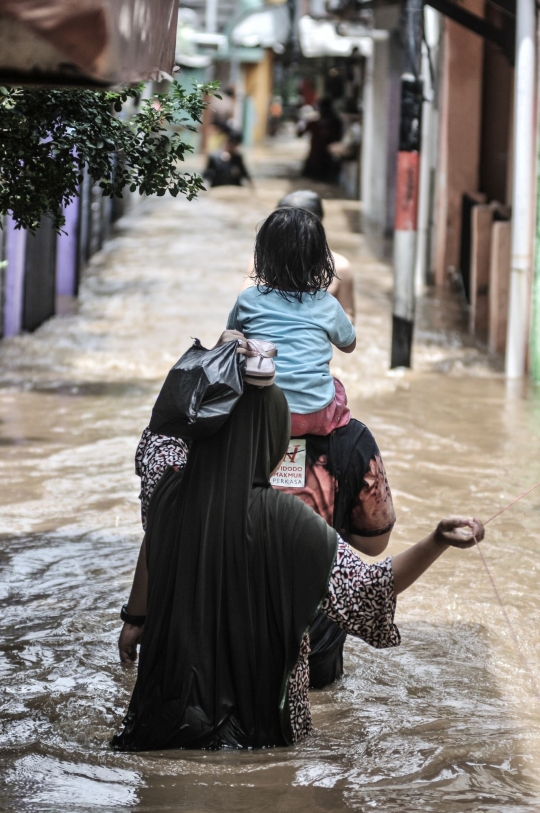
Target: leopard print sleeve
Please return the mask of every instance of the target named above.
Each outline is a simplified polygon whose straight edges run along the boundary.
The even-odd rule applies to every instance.
[[[397,646],[400,642],[400,634],[394,622],[396,602],[393,583],[392,561],[390,557],[381,562],[370,565],[363,562],[355,552],[340,538],[335,562],[329,583],[327,595],[321,607],[321,611],[348,633],[363,640],[375,648],[384,648]]]
[[[147,427],[144,431],[138,445],[135,456],[135,472],[141,479],[141,490],[139,497],[141,504],[141,518],[143,527],[146,531],[146,519],[149,502],[154,489],[163,474],[168,467],[173,467],[178,470],[184,468],[187,462],[188,446],[182,439],[155,434]]]

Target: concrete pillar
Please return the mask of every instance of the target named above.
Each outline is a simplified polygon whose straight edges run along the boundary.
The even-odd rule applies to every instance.
[[[373,41],[373,51],[366,64],[363,105],[364,111],[364,126],[362,152],[361,187],[362,213],[363,229],[376,252],[383,255],[387,252],[385,242],[388,220],[389,190],[388,173],[391,160],[391,171],[395,176],[395,156],[397,145],[390,158],[388,148],[390,100],[392,86],[390,79],[390,40]],[[396,99],[397,112],[399,112],[399,84]]]
[[[534,201],[534,168],[536,163],[534,155],[535,135],[534,131],[536,94],[535,83],[536,8],[533,0],[518,0],[516,26],[516,55],[514,107],[512,223],[512,251],[505,370],[507,378],[521,378],[526,372],[527,341],[530,324],[530,290],[532,263]]]
[[[507,221],[499,221],[493,223],[491,235],[491,252],[489,294],[489,348],[491,352],[503,354],[505,350],[506,340],[509,285],[511,257],[511,223]]]
[[[6,263],[4,317],[4,337],[16,335],[22,330],[22,322],[24,291],[24,276],[26,249],[26,231],[20,229],[16,231],[14,222],[9,215],[6,219]]]
[[[438,111],[435,105],[436,99],[441,21],[439,13],[428,6],[424,6],[424,34],[425,40],[422,52],[422,77],[424,92],[424,101],[422,115],[422,131],[419,200],[415,278],[415,290],[417,295],[422,295],[431,269],[431,231],[433,223],[433,175],[437,162]],[[432,77],[432,68],[436,75]],[[429,56],[431,55],[431,66]]]
[[[470,286],[471,301],[469,325],[470,332],[482,339],[486,339],[488,331],[488,313],[491,253],[491,231],[493,222],[494,208],[489,204],[474,206],[472,213],[472,230],[470,267],[471,271]]]

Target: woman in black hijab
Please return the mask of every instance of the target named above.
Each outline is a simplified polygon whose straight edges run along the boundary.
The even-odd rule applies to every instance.
[[[484,533],[479,521],[460,518],[443,521],[434,533],[404,553],[377,565],[366,566],[315,512],[294,497],[272,489],[269,480],[285,454],[289,438],[289,410],[283,393],[276,386],[260,389],[248,386],[226,424],[212,437],[194,442],[183,474],[169,467],[159,482],[150,501],[146,539],[143,543],[127,613],[144,613],[147,598],[146,618],[128,618],[119,646],[127,660],[135,660],[140,627],[144,623],[138,677],[122,732],[113,739],[114,748],[130,751],[175,748],[267,747],[288,745],[310,730],[310,719],[301,726],[302,714],[309,717],[308,691],[301,672],[309,651],[306,633],[320,607],[346,629],[375,646],[393,646],[400,642],[393,620],[396,594],[407,587],[451,544],[464,548],[474,544],[471,532],[465,535],[459,530],[468,525],[480,540]],[[304,696],[298,682],[305,686],[305,707],[296,709],[295,701]]]

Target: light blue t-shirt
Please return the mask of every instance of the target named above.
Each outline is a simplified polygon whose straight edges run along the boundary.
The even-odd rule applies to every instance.
[[[279,351],[276,360],[276,384],[282,388],[287,398],[291,412],[302,414],[315,412],[329,405],[335,397],[334,383],[328,366],[332,356],[332,343],[338,347],[346,347],[354,341],[355,330],[337,299],[326,291],[320,291],[313,295],[305,294],[300,302],[295,299],[289,301],[274,291],[265,294],[256,287],[250,287],[240,294],[228,318],[227,329],[239,330],[248,338],[266,340],[274,343]]]

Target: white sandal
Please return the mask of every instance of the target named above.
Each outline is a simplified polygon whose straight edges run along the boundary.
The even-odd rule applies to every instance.
[[[260,387],[269,386],[274,383],[276,371],[273,359],[279,354],[274,344],[268,341],[250,339],[245,341],[248,349],[256,352],[257,356],[250,356],[246,357],[246,366],[244,376],[245,383],[251,384]]]

